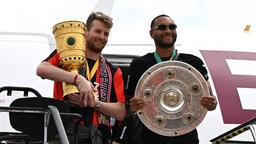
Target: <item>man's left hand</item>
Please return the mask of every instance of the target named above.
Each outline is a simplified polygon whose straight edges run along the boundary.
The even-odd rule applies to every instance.
[[[217,103],[216,97],[212,96],[202,96],[200,99],[200,103],[203,107],[207,108],[208,111],[212,111],[212,110],[216,109]]]

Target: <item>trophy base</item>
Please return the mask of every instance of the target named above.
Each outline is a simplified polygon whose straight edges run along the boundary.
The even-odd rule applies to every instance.
[[[63,82],[63,97],[64,97],[69,94],[75,93],[79,93],[78,87],[76,85],[68,83]]]

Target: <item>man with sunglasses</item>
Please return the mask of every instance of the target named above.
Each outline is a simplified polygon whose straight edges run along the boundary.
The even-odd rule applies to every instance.
[[[119,126],[119,122],[125,117],[126,112],[125,107],[124,84],[121,69],[110,64],[102,55],[102,51],[108,41],[109,34],[113,24],[111,18],[103,13],[99,12],[92,12],[89,16],[86,22],[86,26],[88,31],[86,41],[86,50],[85,54],[86,56],[86,69],[81,70],[78,75],[64,70],[60,68],[60,57],[56,50],[51,53],[37,68],[37,75],[43,78],[46,78],[54,81],[54,98],[63,100],[63,91],[62,84],[63,82],[76,84],[79,90],[80,94],[69,94],[65,96],[65,100],[70,106],[71,113],[72,112],[81,114],[84,118],[78,129],[78,144],[111,144],[113,134],[115,130]],[[72,137],[74,136],[72,126],[67,132],[70,142],[73,143]],[[95,100],[95,93],[97,93],[99,98]],[[59,144],[57,137],[56,141],[50,142]]]
[[[136,87],[139,80],[143,73],[152,66],[163,61],[168,61],[172,60],[185,62],[191,65],[195,68],[204,76],[205,80],[208,80],[207,71],[201,59],[195,56],[190,54],[178,53],[177,49],[175,49],[175,44],[177,36],[176,30],[177,26],[170,16],[162,14],[156,17],[152,21],[150,27],[150,37],[154,40],[155,44],[155,52],[147,54],[139,58],[135,58],[130,65],[128,72],[127,79],[127,84],[125,88],[125,93],[128,99],[130,98],[129,103],[129,108],[133,114],[147,105],[143,98],[134,97]],[[130,115],[125,118],[122,124],[122,129],[121,127],[120,132],[114,140],[113,144],[165,144],[199,144],[198,134],[196,129],[195,129],[188,133],[183,135],[170,137],[161,135],[154,132],[148,129],[139,119],[137,115]],[[211,111],[215,109],[217,105],[217,100],[213,95],[211,90],[210,83],[207,81],[209,87],[210,95],[208,96],[202,96],[199,103],[209,111]]]

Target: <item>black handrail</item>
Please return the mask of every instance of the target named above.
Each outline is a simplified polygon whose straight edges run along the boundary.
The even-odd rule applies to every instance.
[[[11,86],[2,86],[4,87],[0,87],[0,93],[4,91],[7,91],[7,96],[11,96],[12,95],[12,91],[23,91],[24,93],[24,97],[27,97],[29,92],[35,93],[34,94],[38,97],[42,97],[42,95],[36,90],[30,87],[25,87]]]

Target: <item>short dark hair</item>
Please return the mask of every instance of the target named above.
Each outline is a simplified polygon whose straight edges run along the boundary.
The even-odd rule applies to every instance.
[[[101,12],[92,12],[87,19],[86,23],[87,29],[90,29],[92,26],[92,22],[97,19],[98,20],[102,22],[108,26],[110,28],[112,28],[113,24],[112,19],[111,17]]]
[[[155,27],[155,20],[159,18],[160,17],[166,17],[170,18],[171,17],[165,14],[161,14],[161,15],[156,16],[151,22],[150,28],[153,29],[151,28]]]

